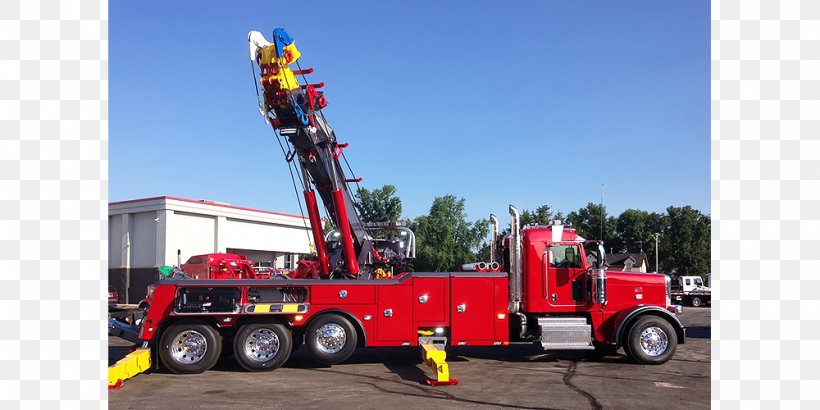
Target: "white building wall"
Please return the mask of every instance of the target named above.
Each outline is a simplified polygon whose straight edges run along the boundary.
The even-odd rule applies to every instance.
[[[167,233],[168,237],[168,245],[165,252],[163,265],[177,265],[177,250],[181,250],[181,261],[184,263],[190,256],[208,253],[212,253],[217,251],[215,247],[216,239],[216,228],[215,217],[201,214],[192,214],[176,212],[169,212],[170,225]],[[170,247],[170,252],[167,251]]]
[[[121,256],[122,234],[122,223],[123,215],[114,215],[109,217],[108,230],[109,240],[108,253],[109,267],[119,267],[124,266],[123,260]]]
[[[231,248],[236,248],[260,250],[274,250],[278,252],[295,253],[306,253],[308,248],[307,242],[308,238],[304,228],[296,228],[268,223],[233,219],[227,219],[223,238],[225,243]]]
[[[109,204],[109,268],[124,268],[130,253],[130,268],[149,268],[162,265],[178,265],[177,250],[181,251],[181,259],[183,263],[192,255],[216,252],[225,252],[229,249],[247,250],[243,253],[251,259],[260,258],[270,259],[276,256],[276,267],[284,267],[286,254],[306,254],[310,252],[309,222],[297,217],[197,201],[161,197]],[[126,249],[126,243],[130,239],[130,248]]]
[[[156,211],[133,214],[133,227],[130,231],[130,242],[131,268],[148,268],[156,266],[157,232]]]

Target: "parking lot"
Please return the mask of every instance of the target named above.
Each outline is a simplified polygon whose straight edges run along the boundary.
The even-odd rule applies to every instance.
[[[583,353],[544,353],[539,346],[529,345],[489,348],[447,348],[451,376],[461,380],[457,386],[430,387],[424,381],[426,375],[432,375],[431,369],[423,366],[417,348],[386,348],[360,349],[345,363],[328,367],[319,366],[312,361],[302,346],[281,369],[268,373],[251,373],[243,371],[228,357],[213,369],[198,375],[176,375],[161,371],[142,374],[126,381],[122,389],[109,392],[109,406],[113,409],[162,408],[244,408],[252,406],[281,407],[332,407],[336,409],[357,408],[474,408],[501,407],[521,409],[549,409],[644,408],[649,409],[708,408],[710,404],[710,327],[711,309],[686,307],[679,317],[687,328],[687,339],[670,362],[657,367],[631,364],[622,353],[596,360]],[[130,342],[109,336],[109,362],[112,363],[126,354]]]

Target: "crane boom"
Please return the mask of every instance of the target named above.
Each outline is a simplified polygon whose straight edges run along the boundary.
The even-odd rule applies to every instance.
[[[338,272],[350,278],[372,277],[377,265],[391,265],[405,262],[410,253],[378,251],[374,245],[379,241],[372,238],[356,211],[353,196],[348,186],[353,180],[347,178],[339,160],[348,144],[341,144],[321,111],[328,103],[321,89],[325,83],[300,84],[296,76],[313,73],[313,68],[292,70],[289,65],[296,64],[301,55],[292,37],[282,27],[273,30],[273,42],[268,42],[262,34],[256,31],[250,32],[248,36],[250,59],[259,66],[262,93],[259,97],[259,110],[266,123],[281,135],[286,137],[293,149],[286,157],[288,163],[296,159],[302,176],[302,184],[318,258],[320,275],[327,278]],[[339,241],[326,241],[322,229],[322,224],[316,196],[317,192],[339,234]],[[414,238],[408,240],[414,247]]]

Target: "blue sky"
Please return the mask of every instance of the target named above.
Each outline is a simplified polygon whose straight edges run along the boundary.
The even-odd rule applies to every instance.
[[[299,214],[299,209],[285,162],[272,131],[259,117],[247,49],[246,32],[258,29],[270,39],[274,27],[286,27],[302,53],[300,64],[316,69],[308,80],[324,83],[329,105],[323,112],[341,142],[351,143],[345,154],[366,188],[396,185],[407,218],[426,213],[434,197],[449,194],[465,198],[469,218],[478,220],[492,212],[506,219],[507,204],[530,209],[546,203],[566,213],[600,199],[601,183],[610,215],[631,208],[662,212],[667,206],[689,205],[709,214],[710,25],[708,1],[601,1],[425,2],[235,2],[111,2],[109,31],[110,125],[109,172],[111,201],[166,195],[228,202],[235,205]]]

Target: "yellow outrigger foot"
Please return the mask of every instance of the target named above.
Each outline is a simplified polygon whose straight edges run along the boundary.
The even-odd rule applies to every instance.
[[[432,386],[445,385],[455,385],[459,383],[458,379],[454,378],[450,378],[448,365],[445,360],[446,358],[446,352],[443,350],[439,350],[434,344],[422,344],[422,359],[436,374],[436,379],[427,378],[427,383]]]
[[[123,381],[151,368],[150,349],[146,348],[139,348],[130,353],[108,368],[108,389],[115,390],[122,387]]]

